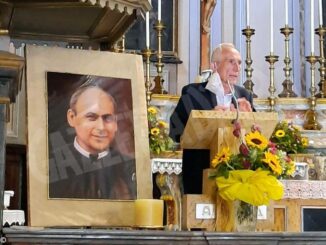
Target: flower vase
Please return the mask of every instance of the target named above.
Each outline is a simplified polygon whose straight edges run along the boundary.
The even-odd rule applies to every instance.
[[[242,201],[238,200],[237,200],[233,202],[234,214],[234,231],[241,232],[250,232],[250,231],[254,232],[256,228],[257,218],[257,213],[258,207]]]
[[[231,201],[227,201],[217,196],[217,213],[219,214],[216,220],[216,230],[223,232],[254,232],[256,228],[257,218],[257,213],[258,207],[239,200]]]

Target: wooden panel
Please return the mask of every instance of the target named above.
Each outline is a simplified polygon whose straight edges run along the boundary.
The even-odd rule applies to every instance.
[[[263,232],[267,232],[272,230],[274,225],[275,214],[275,210],[273,206],[273,205],[268,205],[267,208],[267,218],[265,219],[258,219],[257,222],[256,227],[256,231]],[[272,204],[272,202],[270,203]]]
[[[210,149],[212,144],[212,140],[216,140],[216,131],[220,128],[232,127],[232,122],[236,117],[236,112],[220,112],[212,110],[192,110],[183,134],[181,141],[181,146],[186,149]],[[248,131],[254,123],[259,125],[262,129],[264,136],[268,138],[272,133],[278,120],[277,113],[267,112],[239,112],[239,121],[241,126],[244,130]]]
[[[279,206],[284,206],[286,211],[285,214],[285,219],[284,230],[288,232],[302,232],[302,214],[301,210],[302,206],[309,206],[313,207],[320,206],[326,206],[326,199],[282,199],[284,200],[276,201],[275,203],[276,207]],[[277,229],[282,229],[282,221],[283,217],[282,216],[281,211],[278,211],[276,221],[274,228]]]
[[[284,208],[275,208],[274,211],[274,227],[272,231],[285,231],[286,227],[285,225],[286,223],[286,209]]]
[[[214,231],[215,229],[215,219],[196,219],[196,204],[214,204],[215,200],[211,199],[209,196],[205,195],[189,195],[189,194],[183,196],[182,207],[182,229],[186,230],[199,229],[209,231]]]

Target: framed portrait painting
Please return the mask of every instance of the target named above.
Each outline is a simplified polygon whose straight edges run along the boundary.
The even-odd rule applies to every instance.
[[[79,227],[90,226],[132,226],[134,222],[134,199],[152,198],[152,187],[148,140],[147,114],[142,59],[139,55],[48,47],[26,46],[27,79],[28,151],[28,184],[29,226],[75,226]]]

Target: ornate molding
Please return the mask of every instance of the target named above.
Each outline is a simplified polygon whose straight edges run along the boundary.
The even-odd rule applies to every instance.
[[[182,172],[182,159],[163,158],[154,158],[151,160],[152,168],[152,173],[158,173],[162,174],[166,173],[171,174],[173,173],[178,175],[179,174]]]
[[[138,9],[142,11],[144,13],[148,11],[152,8],[150,0],[79,0],[82,2],[86,3],[90,3],[94,5],[98,5],[102,7],[108,7],[112,10],[117,9],[121,12],[120,13],[124,12],[126,10],[129,15],[131,15],[134,9]]]
[[[285,198],[292,199],[326,199],[326,181],[312,181],[292,180],[282,180],[281,182],[283,183],[284,187],[284,194],[283,199],[287,199]]]

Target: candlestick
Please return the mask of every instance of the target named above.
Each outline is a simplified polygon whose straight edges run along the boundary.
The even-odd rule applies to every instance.
[[[118,40],[114,46],[113,51],[117,53],[124,53],[125,51],[125,35],[121,35],[123,36]]]
[[[163,200],[149,199],[139,199],[135,200],[135,225],[136,227],[159,228],[163,227]]]
[[[161,0],[158,0],[158,21],[161,21]]]
[[[152,51],[147,47],[146,49],[142,50],[142,54],[145,59],[146,69],[145,90],[146,88],[146,100],[148,106],[150,103],[152,92],[150,90],[151,86],[150,75],[150,56],[152,55]]]
[[[247,0],[246,3],[246,25],[247,27],[250,26],[250,13],[249,15],[250,11],[249,0]]]
[[[311,27],[310,26],[311,35],[311,41],[310,39],[311,43],[311,55],[315,54],[314,53],[314,0],[312,0],[310,1],[311,5],[310,11],[311,23],[310,21]]]
[[[156,26],[155,24],[154,28],[157,32],[157,44],[158,46],[156,54],[157,58],[157,61],[155,65],[157,68],[157,75],[154,79],[155,83],[154,87],[151,91],[152,93],[157,94],[167,94],[167,91],[164,90],[163,83],[164,81],[162,77],[162,72],[164,65],[164,64],[162,61],[163,56],[162,49],[162,41],[163,31],[165,28],[165,27],[161,21],[157,21]]]
[[[285,25],[288,25],[288,0],[285,0]]]
[[[271,47],[270,48],[270,52],[273,53],[273,0],[270,0],[270,43]]]
[[[292,89],[293,83],[291,80],[291,72],[292,68],[290,66],[291,61],[289,53],[289,38],[290,36],[293,32],[293,28],[292,28],[287,25],[285,27],[280,29],[282,34],[285,36],[285,59],[284,57],[285,68],[283,68],[283,69],[285,73],[285,79],[282,84],[283,86],[283,90],[279,95],[279,97],[297,97],[297,96],[293,91]]]
[[[319,25],[322,26],[323,26],[323,20],[322,5],[322,0],[319,0],[318,4],[319,2]]]
[[[246,66],[245,70],[246,74],[246,80],[244,83],[244,87],[248,90],[252,92],[253,92],[253,96],[255,98],[257,98],[257,96],[253,91],[253,86],[254,84],[251,79],[252,77],[253,68],[251,67],[252,63],[251,54],[251,36],[255,34],[255,30],[250,28],[250,26],[247,26],[247,28],[242,30],[242,35],[246,36],[246,61],[245,59]]]
[[[318,34],[319,36],[319,41],[320,55],[318,60],[320,65],[318,71],[319,69],[320,75],[320,81],[318,84],[319,88],[319,92],[316,96],[319,98],[325,98],[326,96],[326,61],[324,53],[324,37],[326,33],[326,27],[324,27],[320,25],[319,28],[315,29],[315,34]]]
[[[317,118],[316,106],[317,102],[315,94],[316,93],[315,80],[315,64],[318,60],[317,56],[311,55],[306,57],[306,59],[311,65],[310,69],[311,71],[311,86],[310,88],[311,96],[309,100],[310,102],[310,108],[306,113],[305,117],[305,121],[303,125],[303,128],[307,130],[320,130],[322,126],[318,123]]]
[[[271,54],[267,56],[265,56],[265,60],[270,64],[269,70],[270,68],[270,85],[268,91],[269,89],[270,94],[269,99],[268,97],[270,104],[270,111],[274,111],[275,101],[275,96],[274,94],[276,90],[274,80],[274,68],[275,70],[274,62],[275,64],[278,60],[278,56]]]
[[[149,48],[150,46],[150,38],[149,23],[149,12],[146,12],[146,48]]]

